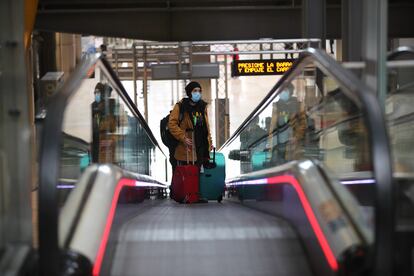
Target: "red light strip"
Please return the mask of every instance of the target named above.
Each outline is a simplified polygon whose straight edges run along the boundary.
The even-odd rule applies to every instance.
[[[104,231],[99,248],[96,256],[92,274],[94,276],[99,276],[102,263],[104,255],[112,224],[120,192],[121,192],[122,188],[127,186],[134,187],[136,186],[136,180],[122,178],[118,183],[113,197],[110,210],[108,214]]]
[[[296,191],[306,214],[313,230],[321,247],[326,259],[332,270],[337,271],[338,269],[338,263],[326,238],[318,222],[316,217],[306,196],[301,186],[296,179],[296,178],[290,175],[283,175],[277,176],[267,178],[267,184],[281,184],[288,183],[292,185]]]

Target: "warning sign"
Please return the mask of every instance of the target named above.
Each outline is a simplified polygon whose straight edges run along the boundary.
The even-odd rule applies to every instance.
[[[233,61],[232,66],[232,76],[247,76],[268,75],[281,75],[288,71],[293,64],[295,60],[293,59],[279,59],[275,60],[237,60]]]

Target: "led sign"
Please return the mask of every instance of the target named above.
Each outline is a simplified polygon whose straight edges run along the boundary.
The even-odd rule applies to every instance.
[[[237,60],[233,61],[232,66],[232,76],[248,76],[269,75],[280,75],[284,74],[288,70],[289,70],[295,60],[293,59],[274,59],[272,60]]]

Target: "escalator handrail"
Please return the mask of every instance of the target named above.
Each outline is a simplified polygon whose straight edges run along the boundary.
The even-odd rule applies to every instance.
[[[402,46],[389,53],[387,59],[390,60],[397,60],[410,58],[408,59],[414,59],[414,48],[409,46]]]
[[[85,56],[81,63],[59,90],[52,97],[48,106],[48,114],[44,121],[44,127],[41,136],[41,142],[39,156],[39,200],[38,204],[39,236],[39,275],[59,275],[59,269],[60,256],[58,244],[58,210],[56,184],[59,172],[60,147],[63,133],[61,128],[63,120],[65,107],[67,104],[71,95],[75,92],[79,85],[78,80],[86,77],[89,69],[96,64],[98,59],[93,56]]]
[[[59,221],[59,244],[62,249],[68,251],[76,252],[87,258],[93,266],[94,271],[93,275],[99,275],[100,270],[115,212],[119,196],[122,188],[128,186],[140,189],[157,188],[167,189],[167,185],[149,176],[126,171],[112,164],[95,164],[88,167],[75,188],[69,196],[68,203],[62,207],[61,214]],[[82,242],[88,239],[88,243]]]
[[[331,269],[336,272],[341,269],[365,269],[369,259],[369,250],[372,245],[373,237],[361,209],[357,208],[357,203],[348,190],[329,174],[320,161],[300,160],[286,163],[279,166],[248,173],[226,180],[226,185],[229,190],[238,190],[237,186],[256,185],[262,186],[264,190],[281,185],[293,188],[296,194],[295,200],[284,191],[283,205],[294,204],[300,201],[304,212],[322,251]],[[332,204],[329,209],[341,214],[337,218],[343,222],[340,236],[336,227],[330,227],[332,222],[327,222],[322,206],[328,202]],[[280,214],[287,220],[296,225],[297,229],[303,228],[303,219],[293,218],[292,213],[298,213],[288,208],[283,208]],[[350,260],[358,256],[360,260],[358,268],[342,267]],[[306,240],[308,236],[308,231],[302,238]],[[349,205],[352,210],[347,210]],[[302,235],[302,231],[297,232]]]
[[[373,166],[374,177],[376,182],[375,228],[375,234],[374,255],[373,259],[375,270],[375,275],[391,275],[393,244],[394,218],[394,188],[392,184],[392,161],[384,113],[373,90],[368,87],[349,71],[344,68],[324,51],[317,49],[310,48],[300,54],[299,58],[274,86],[262,101],[246,119],[226,143],[219,150],[223,149],[239,136],[253,118],[266,108],[268,103],[274,99],[284,86],[292,80],[309,64],[316,63],[318,68],[335,78],[344,88],[343,93],[357,104],[362,112],[363,118],[366,123]]]
[[[148,126],[136,107],[135,108],[125,90],[113,71],[103,56],[85,55],[80,64],[58,91],[51,98],[47,107],[48,111],[47,115],[44,121],[44,126],[41,135],[41,142],[39,156],[39,209],[38,214],[39,226],[39,267],[40,275],[58,275],[59,253],[58,240],[58,210],[56,184],[59,176],[59,165],[62,136],[62,127],[65,109],[71,97],[77,90],[80,84],[79,80],[87,77],[91,68],[100,62],[122,93],[120,96],[125,99],[141,123],[143,123],[144,127],[152,141],[156,141]],[[161,151],[165,157],[165,155],[160,148],[158,143],[154,143]]]
[[[311,48],[309,48],[302,52],[292,66],[280,79],[266,95],[263,99],[229,138],[219,149],[223,149],[233,141],[247,127],[250,122],[266,105],[269,101],[274,99],[278,95],[283,84],[287,81],[293,78],[293,74],[313,61],[320,63],[324,68],[332,68],[333,72],[329,71],[332,69],[326,69],[334,76],[340,78],[345,86],[356,90],[356,84],[362,84],[357,88],[363,89],[367,89],[359,80],[357,83],[353,82],[356,79],[350,73],[340,66],[329,56],[323,50]],[[357,95],[351,95],[351,98],[357,102],[359,102]],[[341,76],[343,72],[344,76]]]
[[[274,176],[278,176],[288,174],[295,176],[299,181],[301,183],[309,181],[302,173],[299,168],[305,163],[307,168],[313,167],[319,174],[323,174],[323,181],[326,186],[333,186],[333,183],[331,182],[326,169],[324,167],[319,161],[313,160],[301,160],[297,161],[292,161],[278,166],[244,174],[230,179],[226,179],[226,185],[230,187],[232,183],[237,182],[248,181],[267,178]],[[354,227],[358,233],[358,235],[364,243],[368,244],[372,242],[372,235],[364,229],[360,229],[358,224],[350,213],[345,211],[352,221]],[[339,197],[337,198],[341,203],[341,205],[344,204],[342,199]]]

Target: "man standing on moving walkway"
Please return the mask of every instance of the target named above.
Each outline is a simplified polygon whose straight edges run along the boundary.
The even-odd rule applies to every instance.
[[[299,109],[299,104],[296,97],[293,96],[294,86],[289,83],[285,89],[280,93],[279,98],[273,105],[272,128],[275,133],[273,140],[272,161],[271,159],[273,165],[280,165],[290,161],[287,155],[288,153],[288,144],[294,135],[293,130],[293,126],[292,122],[294,117],[298,115]]]
[[[92,156],[92,162],[96,163],[99,162],[99,135],[100,133],[99,128],[100,122],[102,119],[104,111],[102,107],[102,100],[104,92],[104,86],[101,82],[97,83],[95,87],[94,94],[95,99],[93,103],[91,104],[92,114],[92,150],[91,148]]]
[[[200,166],[209,161],[209,153],[212,148],[212,142],[207,112],[207,103],[202,100],[202,90],[201,86],[198,82],[192,81],[185,88],[188,98],[184,98],[174,106],[169,118],[168,127],[171,133],[179,142],[175,150],[174,158],[178,161],[178,165],[187,163],[187,150],[188,154],[189,162],[192,162],[192,152],[194,149],[193,145],[195,145],[195,161],[198,166]],[[180,109],[181,107],[183,116],[182,120],[179,119]],[[194,131],[194,142],[192,139],[192,131]]]
[[[95,100],[91,105],[92,111],[92,162],[97,163],[111,163],[115,161],[115,141],[111,134],[115,131],[116,126],[115,107],[115,100],[110,98],[112,88],[107,84],[99,83],[96,84],[94,92]]]

